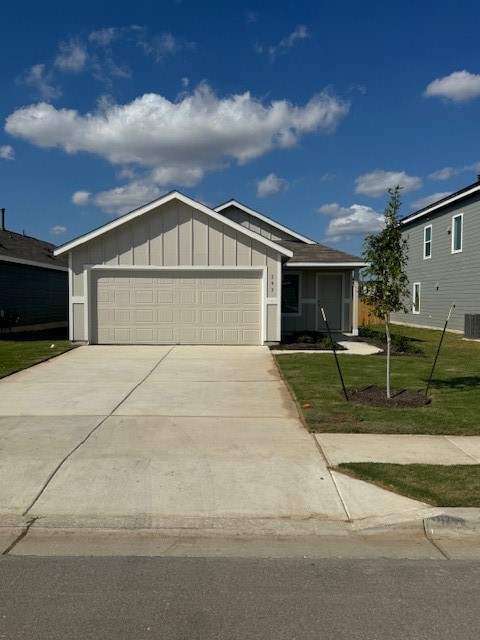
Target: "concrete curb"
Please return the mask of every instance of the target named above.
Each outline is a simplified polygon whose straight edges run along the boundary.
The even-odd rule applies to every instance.
[[[448,508],[443,510],[440,514],[430,517],[424,519],[424,525],[426,534],[433,537],[439,536],[443,537],[450,536],[468,536],[474,534],[480,535],[480,509],[476,508]]]

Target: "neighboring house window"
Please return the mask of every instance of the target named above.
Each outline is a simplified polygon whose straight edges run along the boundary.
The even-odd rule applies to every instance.
[[[299,300],[300,296],[300,278],[299,274],[283,274],[282,283],[282,313],[287,314],[299,314],[300,312]]]
[[[430,258],[431,257],[432,245],[432,225],[429,225],[424,228],[424,259]]]
[[[413,284],[413,297],[412,304],[413,302],[412,313],[415,314],[419,314],[420,312],[420,292],[421,284],[418,282]]]
[[[463,247],[463,213],[452,217],[452,253],[461,252]]]

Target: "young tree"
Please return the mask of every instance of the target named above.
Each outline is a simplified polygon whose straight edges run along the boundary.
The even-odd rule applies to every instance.
[[[390,377],[391,334],[389,325],[391,313],[400,311],[409,312],[404,302],[409,299],[408,280],[406,271],[408,244],[407,239],[402,236],[400,225],[397,215],[401,204],[400,193],[401,187],[397,186],[392,189],[388,189],[390,199],[384,211],[385,221],[383,229],[376,234],[367,235],[365,239],[363,257],[369,265],[365,270],[366,281],[361,296],[364,301],[372,308],[372,314],[384,321],[387,343],[387,398],[391,399]]]

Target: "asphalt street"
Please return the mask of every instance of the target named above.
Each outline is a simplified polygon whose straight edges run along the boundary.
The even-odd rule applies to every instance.
[[[88,640],[134,640],[158,638],[173,640],[242,640],[367,639],[392,640],[447,639],[478,640],[480,625],[480,562],[436,560],[238,559],[112,557],[44,558],[6,556],[0,559],[0,638],[11,640]]]

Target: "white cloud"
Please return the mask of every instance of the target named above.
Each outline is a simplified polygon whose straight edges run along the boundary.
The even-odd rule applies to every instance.
[[[84,205],[89,204],[100,208],[107,213],[117,215],[121,215],[149,202],[163,195],[166,191],[160,189],[155,185],[147,181],[135,180],[130,183],[116,188],[98,193],[94,195],[85,191],[77,191],[72,196],[72,203],[79,205]]]
[[[423,94],[426,97],[439,97],[451,100],[455,102],[465,102],[480,96],[480,75],[476,74],[472,74],[465,70],[454,72],[448,76],[436,79],[429,84]]]
[[[120,30],[114,27],[110,27],[95,31],[91,32],[88,37],[89,41],[94,43],[100,46],[106,47],[110,45],[120,34]]]
[[[13,147],[9,145],[2,145],[4,146],[0,146],[0,159],[9,160],[14,160],[15,154]]]
[[[290,49],[298,42],[310,37],[307,26],[305,25],[298,25],[293,32],[284,38],[276,45],[265,47],[257,42],[254,46],[256,53],[260,54],[267,53],[270,61],[274,61],[278,53],[285,53]]]
[[[336,176],[333,174],[329,172],[327,172],[323,174],[320,179],[323,182],[328,182],[333,180]]]
[[[189,86],[190,82],[188,77],[182,77],[181,81],[182,83],[182,85],[186,90]]]
[[[195,48],[195,43],[186,41],[179,38],[168,32],[153,35],[155,36],[140,35],[138,39],[138,44],[145,54],[151,56],[157,63],[161,62],[168,56],[170,56],[182,50],[187,50]],[[140,29],[139,34],[146,30]]]
[[[420,177],[408,176],[405,172],[376,170],[362,175],[355,179],[355,192],[374,197],[385,196],[388,188],[393,188],[398,185],[403,188],[403,194],[418,189],[423,185]]]
[[[62,93],[59,87],[56,87],[51,84],[52,78],[52,74],[46,70],[45,64],[36,64],[30,69],[21,81],[25,84],[35,89],[38,93],[42,100],[51,101],[60,97]]]
[[[456,172],[454,168],[450,167],[446,167],[429,174],[428,178],[432,180],[439,181],[446,180],[453,176]]]
[[[433,203],[438,201],[450,195],[453,192],[437,192],[425,197],[418,199],[410,204],[413,209],[418,210],[428,206]]]
[[[292,33],[290,34],[279,43],[279,47],[286,48],[291,48],[297,42],[310,37],[307,27],[304,25],[298,25]]]
[[[97,155],[116,165],[138,165],[153,170],[152,179],[160,185],[169,184],[192,185],[201,180],[205,172],[221,168],[233,160],[242,164],[259,157],[274,149],[294,146],[303,135],[317,131],[332,131],[349,111],[349,104],[325,92],[314,96],[305,106],[294,106],[284,99],[265,105],[248,92],[219,99],[205,83],[176,103],[156,94],[146,94],[125,105],[106,103],[95,112],[82,115],[72,109],[57,109],[48,103],[40,103],[19,109],[8,116],[5,126],[7,132],[42,148],[59,148],[69,153],[81,151]]]
[[[440,181],[446,180],[456,175],[469,172],[480,172],[480,162],[476,162],[462,167],[446,167],[436,171],[430,174],[428,178],[433,180]]]
[[[337,203],[328,203],[318,209],[319,213],[330,216],[333,218],[330,222],[325,233],[325,240],[332,242],[338,242],[347,240],[355,236],[363,236],[369,233],[376,233],[381,229],[384,223],[384,215],[378,213],[370,207],[358,204],[354,204],[349,207],[342,207]]]
[[[72,203],[76,205],[85,206],[91,203],[91,193],[86,191],[77,191],[72,195],[71,199]]]
[[[84,70],[87,62],[87,53],[85,47],[77,40],[71,40],[67,42],[61,42],[59,46],[60,51],[55,60],[55,66],[65,72],[80,72]]]
[[[273,173],[271,173],[262,179],[257,181],[257,197],[263,198],[279,194],[285,192],[288,188],[288,183],[284,180],[278,177]]]
[[[60,235],[66,232],[66,230],[67,230],[65,226],[57,225],[51,228],[49,233],[52,235]]]

